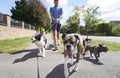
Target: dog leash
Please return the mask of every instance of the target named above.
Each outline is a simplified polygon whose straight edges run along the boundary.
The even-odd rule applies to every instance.
[[[39,69],[39,61],[38,52],[37,54],[37,78],[40,78]]]

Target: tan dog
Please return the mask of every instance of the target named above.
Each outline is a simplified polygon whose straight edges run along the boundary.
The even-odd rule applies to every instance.
[[[68,59],[71,58],[71,64],[73,64],[73,56],[77,54],[77,58],[76,59],[74,71],[77,71],[78,69],[78,64],[80,57],[80,53],[82,56],[83,48],[83,41],[82,37],[78,34],[63,34],[62,37],[64,45],[64,54],[65,58],[64,69],[64,73],[66,78],[70,76],[69,75],[67,63],[68,63]],[[76,50],[74,49],[77,49],[77,52],[75,52]]]

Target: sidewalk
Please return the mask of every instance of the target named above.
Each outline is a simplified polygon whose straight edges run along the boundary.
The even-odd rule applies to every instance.
[[[38,50],[36,46],[36,45],[31,43],[26,50],[19,51],[15,54],[0,54],[0,78],[64,78],[64,58],[63,54],[60,54],[60,52],[54,51],[52,51],[50,46],[49,45],[52,43],[52,38],[49,33],[48,35],[47,33],[48,45],[46,45],[50,47],[47,48],[46,52],[46,56],[45,58],[39,57],[37,57]],[[77,72],[71,73],[70,78],[120,78],[120,52],[110,52],[106,53],[101,53],[99,60],[101,61],[97,62],[93,59],[95,58],[90,58],[89,52],[82,60],[79,61],[78,67],[79,65],[79,69]],[[72,68],[71,66],[71,68],[70,71]]]
[[[48,50],[46,50],[46,56],[45,58],[39,57],[37,58],[38,49],[37,49],[36,45],[31,43],[26,50],[19,51],[18,53],[14,54],[0,54],[0,78],[64,78],[63,75],[64,75],[63,73],[63,61],[64,63],[63,55],[56,51],[54,53],[48,46]],[[52,39],[50,35],[51,34],[47,34],[48,44],[47,46],[52,43]],[[57,76],[59,77],[54,77]],[[60,70],[61,68],[62,70]],[[56,72],[57,71],[59,72]]]

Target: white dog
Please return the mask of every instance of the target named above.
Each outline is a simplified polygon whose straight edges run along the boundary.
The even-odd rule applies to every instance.
[[[73,64],[73,56],[77,54],[77,57],[76,58],[74,71],[77,71],[78,69],[78,64],[80,57],[80,53],[82,56],[83,48],[83,41],[82,37],[78,34],[63,34],[62,37],[64,45],[64,54],[65,58],[64,69],[65,78],[68,78],[69,76],[69,69],[67,65],[69,57],[71,60],[71,64]]]
[[[37,34],[33,36],[32,39],[32,43],[35,43],[39,50],[39,52],[40,56],[45,57],[45,46],[47,43],[47,39],[42,35],[44,34]]]

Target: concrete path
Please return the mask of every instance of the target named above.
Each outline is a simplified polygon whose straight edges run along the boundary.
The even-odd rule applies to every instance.
[[[36,46],[33,44],[29,45],[27,49],[25,50],[18,51],[17,53],[13,54],[0,54],[0,78],[64,78],[64,58],[63,54],[60,54],[60,52],[54,51],[51,50],[52,46],[49,45],[52,43],[52,39],[51,39],[50,35],[47,35],[48,41],[48,46],[46,52],[46,56],[45,58],[39,57],[37,57],[38,50]],[[81,61],[80,59],[79,66],[79,70],[76,72],[72,72],[72,67],[73,69],[74,65],[70,67],[70,69],[71,73],[70,78],[120,78],[120,52],[109,52],[107,53],[101,53],[101,57],[98,59],[101,61],[97,62],[93,59],[95,58],[90,58],[88,53]]]

